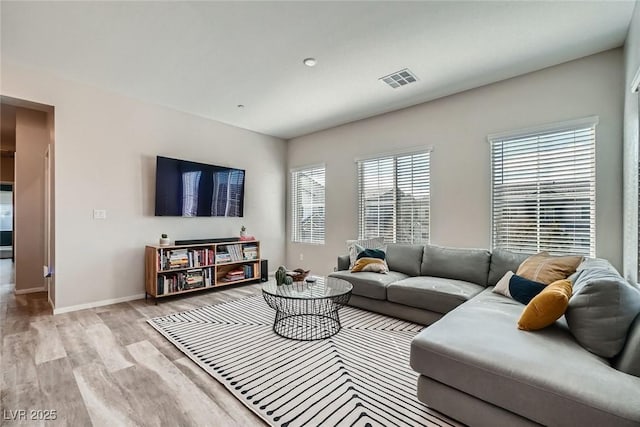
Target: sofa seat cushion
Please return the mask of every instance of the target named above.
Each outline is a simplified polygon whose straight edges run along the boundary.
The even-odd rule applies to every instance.
[[[611,367],[608,360],[592,354],[577,343],[568,330],[557,323],[543,330],[532,332],[518,330],[516,325],[523,306],[517,302],[496,294],[487,289],[470,301],[452,311],[416,336],[411,345],[411,366],[421,374],[480,399],[545,425],[638,425],[640,421],[640,378],[619,371]]]
[[[387,300],[387,286],[392,283],[409,277],[405,274],[393,271],[383,274],[372,272],[357,272],[353,273],[349,271],[338,271],[329,274],[329,277],[336,277],[347,281],[351,283],[353,287],[352,294],[375,299],[383,300]]]
[[[387,289],[387,299],[392,302],[409,306],[428,310],[443,314],[448,312],[476,295],[482,291],[484,287],[465,281],[426,276],[419,276],[404,279],[390,284]]]

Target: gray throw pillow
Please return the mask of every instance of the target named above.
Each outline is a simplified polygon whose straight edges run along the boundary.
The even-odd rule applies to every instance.
[[[619,354],[625,343],[628,331],[631,324],[640,311],[640,291],[633,287],[613,269],[598,267],[581,269],[575,277],[573,288],[573,295],[570,300],[565,316],[567,323],[572,334],[581,345],[591,352],[602,357],[611,358]]]

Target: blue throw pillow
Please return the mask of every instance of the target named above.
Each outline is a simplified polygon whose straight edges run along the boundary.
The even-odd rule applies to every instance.
[[[526,305],[547,286],[545,284],[529,280],[520,276],[516,275],[513,272],[509,271],[498,282],[493,290],[493,292],[506,296]]]
[[[379,249],[365,249],[358,253],[358,254],[356,259],[367,258],[375,258],[383,260],[385,260],[385,256],[386,256],[384,251]]]

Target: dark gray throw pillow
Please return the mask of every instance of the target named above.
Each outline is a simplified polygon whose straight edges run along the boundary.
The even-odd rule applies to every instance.
[[[640,291],[633,287],[613,269],[594,267],[581,270],[574,276],[573,295],[570,300],[565,315],[569,329],[579,343],[588,350],[597,355],[608,358],[616,356],[622,349],[625,343],[628,331],[631,324],[640,311]]]
[[[383,250],[379,249],[365,249],[359,253],[358,254],[356,258],[358,260],[362,258],[375,258],[383,260],[385,260],[385,253]]]

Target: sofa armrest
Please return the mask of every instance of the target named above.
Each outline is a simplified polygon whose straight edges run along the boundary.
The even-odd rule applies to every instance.
[[[350,264],[350,259],[349,255],[344,255],[342,256],[338,256],[337,261],[337,271],[345,270],[349,270]]]

